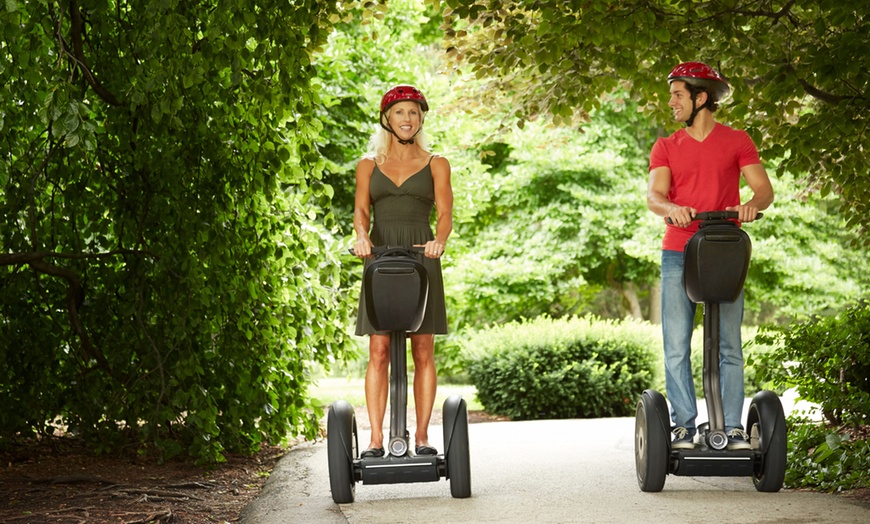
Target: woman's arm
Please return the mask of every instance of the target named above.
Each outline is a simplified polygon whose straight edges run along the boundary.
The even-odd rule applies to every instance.
[[[436,218],[435,239],[426,244],[425,255],[431,258],[439,258],[445,250],[447,241],[452,231],[452,220],[453,196],[451,182],[451,168],[447,159],[437,155],[431,162],[431,169],[435,194]]]
[[[358,257],[366,258],[371,256],[372,243],[369,236],[371,211],[370,184],[371,175],[374,167],[374,162],[370,159],[362,159],[357,166],[355,175],[356,179],[356,185],[354,211],[354,230],[356,234],[356,241],[354,245],[354,252]]]

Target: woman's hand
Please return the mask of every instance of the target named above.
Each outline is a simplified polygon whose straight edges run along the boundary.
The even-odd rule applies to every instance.
[[[369,238],[361,238],[356,241],[353,246],[354,254],[358,257],[363,259],[373,257],[371,252],[373,244]]]
[[[444,252],[446,248],[446,243],[440,241],[436,239],[427,242],[423,247],[425,248],[424,255],[428,258],[439,258]]]

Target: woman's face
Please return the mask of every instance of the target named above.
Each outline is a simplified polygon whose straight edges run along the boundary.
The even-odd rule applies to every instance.
[[[414,136],[418,131],[422,122],[422,113],[419,103],[412,101],[402,101],[392,105],[388,111],[387,119],[390,127],[398,137],[407,140]]]

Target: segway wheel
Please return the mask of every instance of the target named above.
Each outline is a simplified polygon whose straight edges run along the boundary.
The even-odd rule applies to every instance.
[[[471,496],[471,483],[469,437],[466,401],[457,395],[449,397],[445,402],[443,409],[443,420],[445,451],[446,475],[449,480],[452,498],[467,498]]]
[[[635,443],[635,454],[638,485],[643,492],[659,492],[663,489],[668,469],[668,459],[670,450],[669,435],[669,425],[663,422],[667,413],[667,405],[662,395],[654,390],[646,390],[637,405],[636,414]]]
[[[753,436],[757,435],[758,449],[761,453],[761,459],[756,465],[753,475],[753,482],[758,492],[778,492],[783,486],[786,467],[787,443],[787,431],[784,413],[779,397],[771,391],[760,391],[751,401],[748,412],[746,428]]]
[[[327,421],[327,439],[330,486],[334,502],[340,504],[353,502],[355,495],[354,461],[358,453],[358,437],[354,410],[346,401],[338,400],[330,408]]]

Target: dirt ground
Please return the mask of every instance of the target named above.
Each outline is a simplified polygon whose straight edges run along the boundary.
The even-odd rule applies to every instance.
[[[187,461],[175,461],[161,465],[144,460],[129,457],[95,456],[66,437],[0,453],[0,522],[7,524],[36,524],[65,523],[171,524],[228,523],[237,522],[244,507],[257,496],[277,462],[288,450],[280,447],[267,447],[251,457],[229,455],[226,463],[212,470],[198,467]],[[470,412],[469,423],[506,420],[480,412]],[[357,409],[357,422],[360,429],[369,429],[365,409]],[[432,424],[440,424],[440,411],[433,413]],[[413,424],[413,414],[409,415],[409,424]]]

